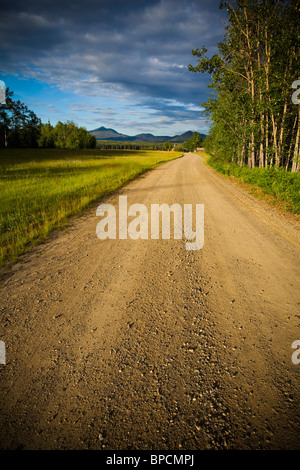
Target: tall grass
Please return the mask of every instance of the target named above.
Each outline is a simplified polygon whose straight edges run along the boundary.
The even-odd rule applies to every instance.
[[[68,150],[48,149],[6,149],[0,151],[0,265],[13,260],[26,251],[32,244],[45,239],[51,230],[64,224],[71,215],[77,214],[91,203],[119,188],[143,172],[171,159],[178,158],[182,154],[174,152],[133,151]]]
[[[286,210],[290,211],[296,214],[300,214],[300,174],[286,171],[282,168],[271,167],[263,168],[251,168],[217,160],[211,157],[207,157],[207,163],[221,173],[225,175],[231,175],[240,179],[245,183],[250,184],[261,189],[265,193],[273,196],[284,204]]]

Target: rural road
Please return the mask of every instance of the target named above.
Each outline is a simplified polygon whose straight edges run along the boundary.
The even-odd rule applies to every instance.
[[[0,365],[0,449],[103,449],[107,450],[286,449],[300,449],[300,365],[292,363],[292,343],[300,338],[300,256],[299,223],[280,214],[265,202],[256,200],[235,183],[222,177],[205,165],[202,157],[186,153],[182,158],[164,164],[134,181],[105,201],[118,206],[119,193],[128,196],[128,204],[141,203],[149,207],[155,203],[204,204],[205,224],[203,249],[196,251],[186,251],[184,240],[99,240],[96,235],[96,206],[69,224],[67,228],[52,235],[47,243],[37,246],[17,263],[1,271],[0,339],[6,343],[6,365]]]

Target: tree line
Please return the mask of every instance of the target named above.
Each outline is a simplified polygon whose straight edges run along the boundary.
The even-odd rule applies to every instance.
[[[195,132],[194,132],[190,138],[186,141],[179,143],[174,144],[168,141],[164,142],[163,147],[163,149],[168,151],[172,150],[179,151],[184,152],[182,151],[194,152],[196,148],[201,147],[202,147],[203,143],[203,140],[199,133]]]
[[[299,0],[229,0],[220,2],[220,8],[227,8],[227,24],[223,41],[218,44],[218,52],[209,58],[206,47],[192,50],[193,56],[198,58],[196,66],[189,65],[189,70],[198,73],[210,73],[211,81],[209,86],[212,90],[211,96],[206,103],[202,103],[206,114],[212,122],[211,130],[205,141],[205,149],[216,158],[251,167],[282,167],[286,170],[300,171],[299,141],[300,137],[300,110],[299,101],[292,100],[294,88],[299,85],[299,57],[300,45],[299,22],[300,5]]]
[[[21,102],[13,99],[13,91],[6,89],[6,100],[4,104],[0,104],[0,147],[5,148],[9,147],[16,148],[22,147],[33,148],[60,148],[73,149],[101,147],[103,149],[133,149],[138,150],[145,149],[187,151],[192,152],[198,147],[203,146],[203,140],[199,133],[195,132],[188,141],[181,143],[174,144],[170,142],[137,142],[99,141],[83,127],[78,127],[74,122],[70,121],[63,123],[59,120],[55,126],[49,123],[42,123],[33,111],[29,110],[27,106]]]
[[[45,124],[41,124],[39,138],[37,142],[39,147],[48,148],[62,148],[71,149],[96,148],[96,138],[83,127],[78,127],[73,121],[68,121],[65,123],[58,121],[55,127],[49,123]]]
[[[16,148],[21,147],[33,148],[37,147],[50,148],[67,148],[71,149],[86,148],[95,148],[96,144],[96,140],[84,127],[79,127],[71,121],[64,123],[59,121],[54,127],[49,123],[43,124],[33,111],[29,110],[27,106],[20,101],[13,100],[13,92],[8,89],[6,91],[6,99],[4,104],[0,104],[0,147],[12,147]]]
[[[105,150],[163,150],[163,143],[155,142],[146,142],[138,141],[134,142],[130,141],[123,141],[97,140],[97,148]]]

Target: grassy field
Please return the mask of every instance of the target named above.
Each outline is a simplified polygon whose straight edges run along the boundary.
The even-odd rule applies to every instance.
[[[63,225],[71,215],[78,214],[92,202],[114,191],[133,179],[138,175],[164,162],[180,157],[180,153],[173,152],[151,151],[69,150],[47,149],[1,149],[0,155],[0,266],[15,259],[36,243],[45,239],[52,230]]]
[[[272,196],[276,205],[276,201],[280,201],[281,206],[286,210],[295,214],[300,214],[300,174],[286,171],[282,168],[271,167],[263,168],[250,168],[246,166],[241,166],[227,162],[218,161],[205,154],[207,163],[223,175],[229,176],[233,176],[239,179],[244,183],[260,190],[265,194]]]
[[[97,140],[97,147],[103,149],[117,149],[122,150],[126,149],[131,150],[131,149],[136,150],[163,150],[163,148],[164,142],[150,142],[128,141],[114,141],[104,140],[106,141]]]

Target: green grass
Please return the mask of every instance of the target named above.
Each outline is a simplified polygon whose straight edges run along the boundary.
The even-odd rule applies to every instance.
[[[121,150],[125,149],[131,150],[129,149],[148,150],[163,150],[163,148],[164,142],[154,142],[132,141],[123,141],[97,140],[97,146],[98,148],[107,149],[105,148],[112,149],[121,149]]]
[[[119,188],[147,170],[151,169],[164,162],[180,157],[181,153],[171,152],[139,151],[79,150],[38,149],[1,149],[0,155],[0,266],[10,261],[16,260],[18,256],[28,250],[32,245],[45,239],[52,230],[63,225],[70,216],[78,214],[92,202],[97,200]]]
[[[221,173],[228,176],[231,175],[241,180],[245,183],[261,189],[263,193],[273,196],[273,197],[284,205],[285,209],[296,214],[300,214],[300,174],[296,173],[288,172],[281,168],[270,167],[266,168],[251,168],[230,163],[216,160],[211,157],[207,157],[207,163]]]

